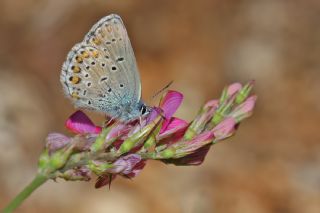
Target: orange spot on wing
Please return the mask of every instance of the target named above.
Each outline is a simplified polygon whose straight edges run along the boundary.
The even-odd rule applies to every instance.
[[[80,54],[82,54],[82,57],[87,58],[89,57],[89,55],[87,51],[84,51]]]
[[[76,76],[73,76],[69,78],[71,79],[68,80],[70,80],[72,84],[78,84],[81,80],[82,79]]]
[[[79,66],[72,66],[71,68],[74,73],[79,73],[81,70]]]
[[[101,44],[101,40],[96,38],[93,38],[92,41],[94,44],[99,45]]]
[[[72,92],[71,94],[72,98],[79,99],[79,93],[77,92]]]
[[[82,63],[83,62],[83,58],[80,56],[76,56],[75,60],[79,63]]]
[[[99,54],[99,52],[95,50],[92,52],[92,56],[95,58],[98,58]]]

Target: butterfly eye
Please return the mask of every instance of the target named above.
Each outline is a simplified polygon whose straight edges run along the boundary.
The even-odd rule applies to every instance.
[[[145,105],[143,105],[141,106],[141,110],[140,110],[142,115],[144,115],[147,111],[147,109]]]

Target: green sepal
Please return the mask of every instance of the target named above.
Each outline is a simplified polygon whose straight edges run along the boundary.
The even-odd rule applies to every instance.
[[[238,93],[235,99],[235,103],[237,104],[241,104],[249,95],[253,87],[253,83],[255,82],[251,81],[247,83]]]
[[[71,154],[73,150],[73,146],[71,146],[66,149],[59,150],[54,153],[50,156],[50,160],[49,165],[54,171],[61,168],[65,165]]]
[[[156,137],[160,132],[162,125],[158,125],[156,128],[150,135],[144,144],[144,148],[146,148],[147,149],[152,147],[156,145],[157,142]]]
[[[228,89],[229,88],[225,87],[222,92],[219,102],[222,103],[227,100],[228,96],[228,91],[227,93]]]
[[[105,173],[106,170],[111,168],[114,166],[110,163],[97,163],[91,160],[92,161],[89,161],[87,166],[91,171],[97,175],[101,175]]]
[[[173,157],[174,155],[175,157],[176,150],[173,148],[169,148],[167,149],[166,149],[159,153],[162,158],[164,159],[168,159]]]
[[[197,130],[196,132],[192,126],[190,126],[186,131],[184,135],[184,139],[186,140],[190,140],[197,134]]]
[[[49,175],[57,170],[61,168],[65,165],[69,158],[72,153],[73,149],[74,146],[69,146],[69,147],[57,151],[50,155],[48,149],[45,149],[41,155],[40,156],[38,164],[38,170],[40,174],[48,176]]]
[[[110,131],[112,127],[113,126],[106,128],[105,127],[96,139],[94,143],[91,145],[90,149],[92,152],[96,152],[100,151],[104,149],[104,145],[106,137]]]
[[[161,116],[158,116],[154,121],[147,125],[142,129],[133,134],[133,135],[125,140],[121,145],[119,149],[119,154],[121,155],[128,152],[134,147],[141,141],[145,140],[145,139],[154,128],[155,126],[159,124],[159,120],[161,119]]]
[[[48,149],[45,149],[41,154],[39,158],[38,165],[39,174],[40,172],[42,175],[47,168],[49,164],[50,160],[49,152]]]
[[[191,140],[199,131],[200,130],[205,126],[205,124],[200,122],[200,118],[204,115],[203,114],[207,113],[208,109],[205,109],[205,107],[201,107],[201,108],[198,112],[195,118],[191,123],[183,136],[185,140]]]

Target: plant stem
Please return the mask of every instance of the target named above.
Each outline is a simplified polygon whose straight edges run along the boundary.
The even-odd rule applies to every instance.
[[[32,192],[40,186],[47,181],[48,178],[40,174],[38,174],[32,181],[29,185],[24,188],[7,206],[6,208],[2,210],[2,213],[10,213],[14,211]]]

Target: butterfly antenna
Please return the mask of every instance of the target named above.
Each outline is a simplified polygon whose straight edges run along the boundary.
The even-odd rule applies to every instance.
[[[111,184],[113,176],[112,174],[109,174],[109,182],[108,187],[110,191],[111,188]]]
[[[174,81],[170,81],[167,85],[160,90],[155,93],[152,97],[153,100],[155,97],[156,97],[165,90],[170,87],[173,82]]]

